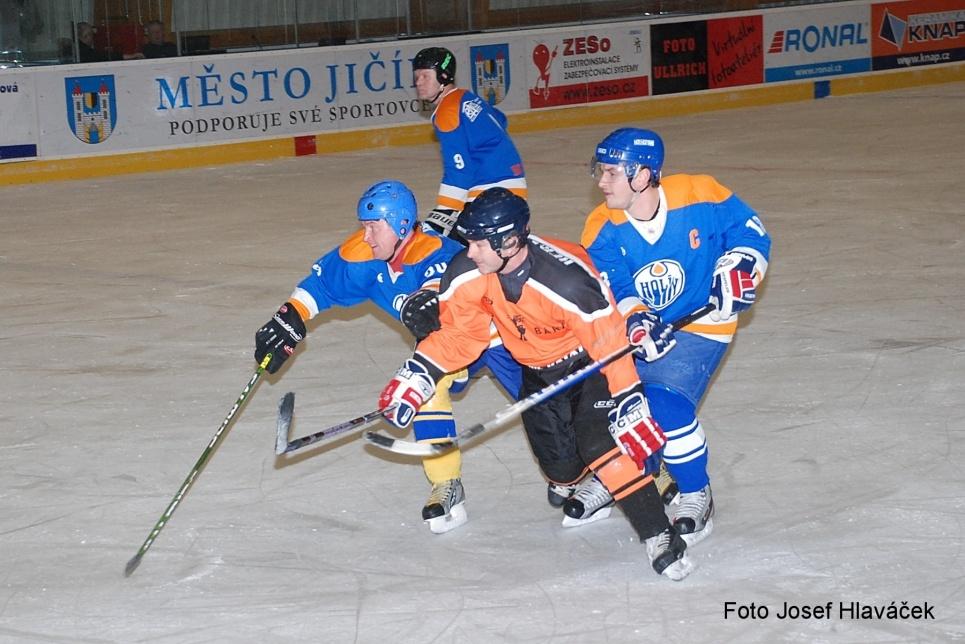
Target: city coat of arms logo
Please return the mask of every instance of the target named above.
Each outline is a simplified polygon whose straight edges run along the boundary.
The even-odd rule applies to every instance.
[[[114,130],[117,117],[114,78],[113,74],[101,76],[65,77],[66,110],[68,126],[75,136],[84,143],[97,144],[106,140]]]
[[[472,91],[492,105],[496,105],[504,100],[510,87],[509,45],[504,43],[484,46],[475,46],[470,48],[470,55],[472,86]]]

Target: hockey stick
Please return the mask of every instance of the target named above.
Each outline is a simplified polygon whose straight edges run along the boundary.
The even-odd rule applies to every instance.
[[[232,419],[244,403],[253,388],[264,372],[272,357],[269,352],[264,358],[250,379],[239,397],[178,490],[138,551],[126,564],[124,573],[127,578],[135,571],[144,555],[151,546],[185,495],[187,491],[210,457]]]
[[[394,406],[384,409],[376,410],[309,435],[289,441],[289,433],[293,415],[294,397],[294,392],[289,392],[284,395],[279,404],[275,453],[281,455],[295,451],[318,442],[346,432],[382,417],[384,413],[393,410]]]
[[[376,432],[365,432],[365,440],[381,448],[395,453],[418,456],[428,456],[437,455],[458,447],[462,443],[480,434],[499,428],[534,406],[587,378],[604,367],[637,349],[636,345],[628,345],[574,372],[500,411],[489,422],[476,424],[458,433],[456,437],[447,442],[427,443],[395,438]],[[675,321],[670,325],[674,330],[678,330],[705,315],[715,308],[712,304],[708,304]]]

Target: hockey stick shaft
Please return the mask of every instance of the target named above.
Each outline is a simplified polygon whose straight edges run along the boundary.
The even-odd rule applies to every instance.
[[[366,440],[380,447],[413,455],[427,455],[443,453],[480,434],[499,428],[536,405],[580,382],[615,361],[639,348],[634,345],[627,345],[553,383],[500,411],[489,422],[476,424],[462,431],[450,442],[428,444],[422,443],[410,443],[404,444],[389,437],[369,431],[365,436]],[[676,331],[707,314],[715,308],[712,304],[708,304],[674,321],[670,326]]]
[[[219,443],[225,431],[238,411],[244,403],[270,362],[272,355],[268,353],[254,373],[220,426],[213,436],[195,464],[136,554],[127,563],[125,567],[125,576],[130,576],[138,566],[141,560],[166,524]]]
[[[392,408],[374,410],[363,415],[327,428],[306,436],[287,442],[283,447],[279,444],[276,448],[276,454],[280,455],[293,452],[318,442],[344,433],[350,430],[365,425],[381,417]]]
[[[637,349],[636,345],[628,345],[568,375],[556,382],[530,395],[496,414],[490,422],[474,425],[458,435],[458,440],[464,440],[483,432],[501,427],[507,422],[538,404],[569,388]],[[714,307],[710,303],[675,321],[670,325],[674,330],[678,330],[710,312]]]

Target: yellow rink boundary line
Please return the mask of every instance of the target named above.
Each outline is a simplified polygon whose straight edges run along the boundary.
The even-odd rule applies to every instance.
[[[642,123],[650,119],[669,117],[719,110],[761,106],[815,99],[818,87],[831,96],[887,91],[932,84],[965,81],[965,63],[945,65],[779,84],[769,84],[699,93],[686,93],[599,104],[587,104],[511,115],[511,130],[515,134],[553,129],[629,122]],[[0,165],[0,186],[63,180],[88,179],[113,175],[171,170],[259,161],[296,156],[296,138],[304,144],[313,137],[316,154],[334,153],[391,146],[401,146],[432,143],[434,139],[430,125],[421,123],[407,125],[263,140],[119,154],[4,163]]]

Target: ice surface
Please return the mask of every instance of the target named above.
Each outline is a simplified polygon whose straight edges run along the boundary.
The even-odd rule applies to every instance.
[[[204,169],[0,189],[2,314],[0,398],[0,641],[7,642],[651,642],[940,642],[965,639],[965,500],[965,340],[965,232],[963,164],[965,84],[948,85],[651,121],[670,147],[665,172],[712,173],[759,211],[775,242],[768,280],[703,408],[718,513],[714,535],[691,550],[699,570],[680,584],[653,575],[642,547],[621,515],[575,530],[562,528],[517,423],[468,449],[463,463],[470,523],[446,535],[431,535],[419,519],[428,488],[417,461],[365,447],[358,433],[284,458],[273,456],[277,402],[287,390],[297,391],[293,436],[307,434],[374,409],[378,391],[410,349],[407,335],[371,306],[322,316],[295,358],[276,376],[265,378],[133,576],[122,573],[251,376],[253,335],[318,256],[354,229],[354,205],[363,188],[384,177],[407,181],[428,211],[439,177],[438,149],[429,145]],[[585,167],[595,143],[618,124],[516,136],[527,167],[537,232],[577,240],[584,216],[600,199]],[[455,407],[461,423],[483,422],[508,402],[485,377]],[[840,619],[837,604],[932,606],[934,620]],[[782,604],[835,604],[832,618],[789,621],[776,618]],[[728,601],[769,606],[768,619],[723,618]]]

